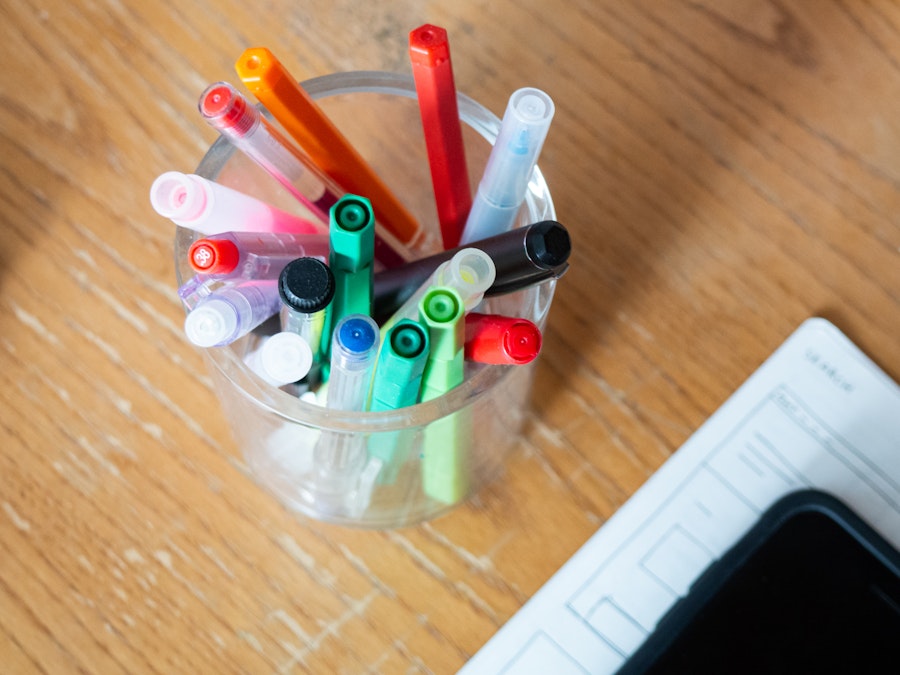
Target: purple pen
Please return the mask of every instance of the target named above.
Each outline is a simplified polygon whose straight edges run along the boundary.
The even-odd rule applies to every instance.
[[[257,199],[198,175],[170,171],[162,174],[155,180],[150,189],[150,201],[157,213],[172,220],[177,225],[188,228],[205,235],[213,235],[230,231],[253,232],[282,232],[316,234],[329,231],[325,224],[308,220],[283,211]]]
[[[254,328],[277,313],[281,305],[276,280],[250,280],[216,289],[204,297],[188,315],[185,321],[185,332],[189,340],[196,345],[203,347],[223,346],[229,344],[250,332]]]
[[[312,257],[326,262],[329,254],[329,234],[319,234],[257,233],[232,232],[196,240],[188,250],[188,262],[196,273],[223,279],[241,278],[246,279],[277,279],[285,265],[296,258]]]
[[[234,281],[222,280],[204,275],[195,275],[180,286],[178,290],[178,294],[184,306],[188,311],[192,311],[199,303],[213,292],[219,289],[223,289],[229,286],[234,285]]]

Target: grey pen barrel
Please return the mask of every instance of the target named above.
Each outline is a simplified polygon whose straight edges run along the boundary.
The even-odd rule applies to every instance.
[[[373,307],[373,318],[380,324],[387,320],[430,276],[440,264],[452,258],[456,253],[465,248],[478,248],[491,256],[496,268],[495,280],[484,296],[490,296],[517,291],[550,278],[559,278],[568,268],[567,261],[571,251],[571,240],[565,227],[557,221],[546,220],[523,227],[513,229],[498,235],[412,261],[400,266],[374,274]]]

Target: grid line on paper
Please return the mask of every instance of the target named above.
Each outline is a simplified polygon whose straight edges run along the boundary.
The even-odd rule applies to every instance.
[[[746,444],[748,449],[760,463],[764,464],[772,472],[782,478],[786,484],[792,485],[798,483],[800,488],[809,487],[809,483],[805,478],[787,459],[764,434],[757,432],[754,435],[756,441],[765,446],[766,451],[780,460],[782,464],[793,472],[793,476],[787,474],[784,470],[769,459],[761,450],[751,443]]]
[[[611,597],[607,596],[601,599],[589,613],[585,619],[590,627],[624,658],[631,653],[646,639],[647,631]]]
[[[716,558],[715,553],[706,546],[679,523],[674,526],[657,541],[650,548],[638,563],[645,572],[678,596],[683,596],[697,576],[696,572],[703,569]]]
[[[539,630],[530,637],[513,656],[500,672],[501,674],[518,675],[525,672],[538,674],[551,672],[555,675],[590,675],[562,646],[543,630]],[[545,665],[553,667],[552,671],[544,670]]]

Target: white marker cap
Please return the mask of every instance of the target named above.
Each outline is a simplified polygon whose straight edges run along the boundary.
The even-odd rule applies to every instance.
[[[187,315],[185,322],[185,332],[189,340],[197,346],[206,347],[217,346],[224,343],[232,337],[238,328],[238,316],[235,307],[230,303],[220,299],[212,298],[203,303]]]
[[[308,374],[313,362],[313,356],[311,348],[305,339],[295,332],[283,331],[268,338],[260,349],[257,362],[260,370],[260,375],[273,384],[279,386],[299,381]]]

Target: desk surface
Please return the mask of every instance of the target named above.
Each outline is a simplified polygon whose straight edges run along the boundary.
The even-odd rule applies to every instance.
[[[806,317],[828,317],[892,376],[900,378],[900,152],[900,10],[892,3],[729,2],[519,2],[382,3],[76,2],[16,3],[3,8],[0,121],[0,359],[0,663],[13,672],[452,672],[477,650]],[[425,21],[446,27],[451,38],[457,87],[500,114],[510,91],[529,84],[549,91],[558,112],[540,163],[575,245],[571,271],[558,288],[536,376],[532,416],[503,476],[462,507],[428,524],[391,532],[355,531],[296,519],[250,479],[207,380],[201,355],[182,337],[171,255],[172,232],[150,208],[147,195],[151,180],[164,170],[191,170],[215,136],[191,112],[207,82],[232,78],[234,60],[245,47],[263,44],[294,55],[293,69],[304,77],[357,68],[408,72],[406,34]]]

